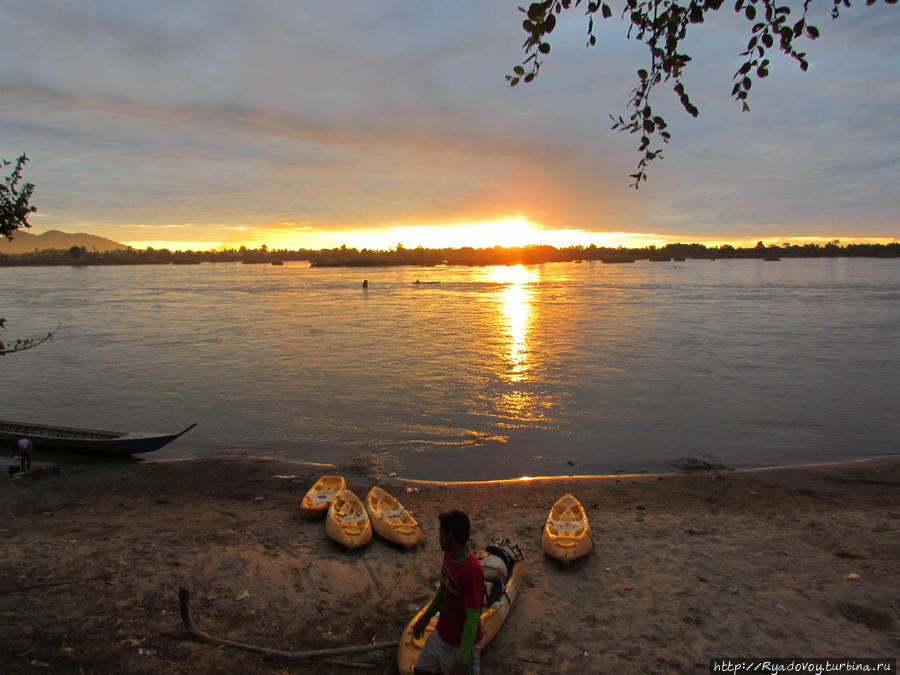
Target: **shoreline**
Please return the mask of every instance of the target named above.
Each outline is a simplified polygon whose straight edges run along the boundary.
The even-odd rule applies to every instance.
[[[0,482],[5,547],[0,552],[0,660],[5,672],[259,673],[356,672],[353,668],[318,662],[286,662],[197,642],[180,625],[178,587],[191,589],[193,618],[201,629],[232,640],[287,651],[396,641],[407,621],[430,595],[438,573],[437,513],[458,507],[470,514],[476,551],[495,536],[508,536],[524,548],[524,583],[508,620],[481,658],[484,673],[707,672],[709,657],[727,655],[766,657],[895,657],[900,644],[900,455],[849,462],[722,472],[563,477],[471,484],[420,483],[370,472],[378,466],[358,461],[336,466],[359,496],[376,483],[391,492],[418,518],[425,534],[420,546],[406,552],[378,538],[350,554],[326,538],[322,521],[304,521],[299,513],[299,498],[328,467],[284,460],[218,456],[205,458],[66,466],[59,475]],[[587,510],[594,537],[594,552],[565,568],[541,554],[540,533],[551,503],[565,492],[576,494]],[[394,651],[366,656],[375,673],[396,673]]]
[[[900,452],[843,460],[809,462],[794,464],[781,464],[757,467],[714,467],[708,470],[677,470],[658,472],[631,472],[595,474],[539,475],[510,478],[475,480],[446,480],[408,478],[393,472],[385,476],[376,472],[370,475],[372,479],[433,486],[497,485],[536,482],[600,480],[614,478],[651,478],[709,474],[766,474],[771,476],[813,474],[832,469],[871,468],[877,472],[881,465],[888,466],[900,461]],[[348,466],[353,471],[358,460],[365,459],[365,455],[345,463],[314,462],[305,460],[294,460],[272,455],[253,456],[243,453],[223,453],[214,455],[160,459],[139,457],[139,463],[184,463],[204,460],[277,462],[303,467],[307,469],[343,471]]]

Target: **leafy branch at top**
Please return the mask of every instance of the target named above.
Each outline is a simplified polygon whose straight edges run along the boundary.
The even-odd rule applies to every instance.
[[[632,91],[626,106],[631,113],[626,117],[610,115],[613,129],[640,135],[640,157],[631,185],[637,189],[646,178],[646,170],[650,161],[663,158],[660,144],[668,143],[670,137],[665,120],[654,113],[650,101],[651,92],[658,84],[669,83],[687,113],[696,118],[700,111],[692,102],[681,77],[692,57],[679,51],[690,25],[703,23],[709,14],[720,9],[725,0],[626,0],[620,17],[629,24],[627,35],[645,44],[649,51],[649,65],[637,71],[638,84]],[[776,48],[797,61],[803,71],[807,69],[806,53],[797,50],[797,44],[804,38],[815,40],[819,35],[819,29],[807,23],[808,8],[812,0],[803,0],[798,20],[789,19],[793,9],[774,0],[735,0],[734,10],[752,24],[750,40],[741,55],[746,59],[735,74],[732,95],[747,111],[750,90],[755,78],[762,79],[770,74],[769,49]],[[543,57],[551,52],[549,36],[557,25],[557,15],[581,5],[583,0],[546,0],[518,8],[527,15],[522,25],[527,37],[523,45],[526,57],[506,78],[512,87],[521,82],[531,82],[539,73]],[[615,11],[607,1],[586,1],[588,47],[597,43],[594,27],[595,17],[610,19]],[[851,7],[851,0],[833,0],[832,18],[838,18],[841,7]],[[877,0],[865,0],[869,6]],[[894,5],[898,0],[884,0]]]

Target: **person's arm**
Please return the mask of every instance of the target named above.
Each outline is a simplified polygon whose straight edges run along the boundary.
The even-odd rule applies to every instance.
[[[458,653],[456,661],[460,664],[467,664],[471,656],[471,652],[474,645],[482,610],[478,608],[465,607],[466,620],[463,629]]]
[[[421,637],[427,627],[430,620],[438,611],[439,603],[440,589],[438,589],[430,602],[425,609],[423,614],[416,622],[413,627],[413,637],[417,639]]]
[[[424,619],[429,620],[437,613],[439,604],[440,588],[438,588],[435,593],[428,605],[425,609],[424,614]]]

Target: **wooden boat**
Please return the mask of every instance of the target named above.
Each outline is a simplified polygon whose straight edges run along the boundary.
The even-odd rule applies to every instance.
[[[169,434],[159,434],[89,429],[0,420],[0,444],[15,447],[19,439],[26,438],[32,441],[36,451],[47,450],[60,450],[118,454],[137,454],[155,451],[179,437],[194,427],[196,423],[192,424],[180,432]]]
[[[307,519],[314,519],[326,514],[330,505],[338,495],[346,489],[345,479],[340,476],[326,476],[320,478],[309,490],[302,499],[300,507],[301,512]]]
[[[350,490],[346,489],[332,501],[328,509],[326,521],[326,532],[331,539],[345,546],[350,550],[366,544],[372,539],[372,529],[371,524],[362,501]]]
[[[417,544],[422,539],[422,529],[413,516],[392,496],[382,488],[376,486],[371,488],[367,495],[365,507],[375,532],[380,536],[388,540],[408,548]]]
[[[545,553],[567,564],[571,561],[588,553],[592,548],[592,540],[588,520],[582,504],[572,494],[565,494],[552,507],[545,525],[542,536],[542,546]]]
[[[514,563],[510,574],[498,599],[491,604],[483,608],[481,618],[483,636],[480,644],[483,649],[497,634],[511,610],[519,590],[523,574],[523,566],[520,553],[519,560]],[[412,634],[414,625],[424,613],[425,608],[419,610],[407,625],[401,637],[398,649],[398,670],[403,675],[413,674],[413,668],[421,650],[429,636],[435,629],[437,624],[437,616],[433,617],[420,639],[414,638]],[[488,555],[485,551],[478,555],[482,559]]]

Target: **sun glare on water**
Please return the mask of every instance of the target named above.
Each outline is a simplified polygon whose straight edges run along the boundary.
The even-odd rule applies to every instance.
[[[529,361],[529,337],[532,309],[531,299],[532,291],[528,282],[536,281],[536,274],[522,265],[500,266],[491,268],[490,275],[493,281],[504,286],[498,297],[501,313],[506,334],[507,354],[509,369],[507,376],[510,382],[518,382],[525,379],[530,366]]]

